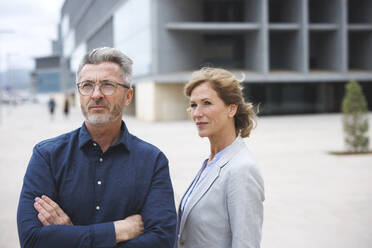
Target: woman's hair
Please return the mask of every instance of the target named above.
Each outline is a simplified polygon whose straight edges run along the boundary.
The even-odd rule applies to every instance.
[[[194,72],[193,72],[191,80],[186,84],[184,90],[184,94],[188,97],[190,97],[193,90],[198,86],[205,82],[209,83],[212,88],[216,91],[218,95],[227,106],[231,104],[237,104],[237,111],[234,117],[234,120],[236,135],[239,135],[244,138],[249,136],[251,131],[256,125],[256,121],[257,117],[253,107],[253,103],[245,103],[243,98],[242,89],[240,82],[233,74],[228,71],[224,69],[218,68],[204,67],[199,70]]]
[[[124,82],[130,83],[132,74],[132,64],[133,64],[132,60],[119,50],[115,48],[107,47],[102,47],[94,49],[85,55],[82,60],[79,66],[76,74],[76,78],[78,78],[79,73],[86,64],[99,64],[105,62],[111,62],[115,63],[119,65],[121,70],[121,75]]]

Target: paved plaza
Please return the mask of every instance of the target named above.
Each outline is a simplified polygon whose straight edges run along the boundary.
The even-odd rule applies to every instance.
[[[328,154],[329,151],[341,151],[343,146],[341,115],[337,114],[319,115],[277,116],[260,118],[258,125],[246,142],[261,167],[265,183],[266,199],[264,205],[265,213],[262,248],[372,248],[372,155],[336,156]],[[50,120],[46,105],[33,104],[11,107],[2,105],[0,119],[0,194],[1,198],[0,211],[0,248],[19,248],[16,224],[16,210],[23,177],[34,145],[41,140],[58,135],[79,127],[83,120],[79,107],[72,108],[69,118],[64,118],[61,107],[57,106],[55,120]],[[143,122],[129,117],[124,117],[130,131],[141,138],[158,146],[167,156],[170,162],[171,175],[177,202],[210,151],[208,141],[197,136],[196,130],[190,121],[151,123]],[[370,139],[372,139],[372,133],[370,129]]]

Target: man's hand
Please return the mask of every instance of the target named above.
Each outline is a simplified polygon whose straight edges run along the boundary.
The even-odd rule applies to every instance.
[[[34,207],[37,210],[38,214],[38,218],[40,222],[41,222],[43,226],[54,225],[73,225],[69,217],[59,206],[59,205],[52,200],[48,197],[44,195],[40,198],[39,196],[35,198]]]
[[[114,223],[115,230],[116,236],[116,242],[119,243],[121,242],[130,240],[142,234],[144,230],[144,226],[141,215],[137,214],[136,215],[132,215],[122,220],[116,221]]]

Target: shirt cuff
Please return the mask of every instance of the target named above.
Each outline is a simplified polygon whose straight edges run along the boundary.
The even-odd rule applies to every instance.
[[[108,222],[106,223],[102,223],[93,225],[93,230],[94,244],[93,246],[98,248],[103,247],[115,247],[116,245],[116,237],[115,230],[113,222]]]

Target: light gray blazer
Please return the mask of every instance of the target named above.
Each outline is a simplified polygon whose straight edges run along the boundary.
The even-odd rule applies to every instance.
[[[197,187],[186,205],[182,216],[178,224],[178,234],[176,247],[184,248],[256,248],[260,247],[261,233],[263,218],[264,183],[256,163],[252,158],[242,138],[238,137],[234,142],[229,150],[225,152],[208,173],[204,179]]]

